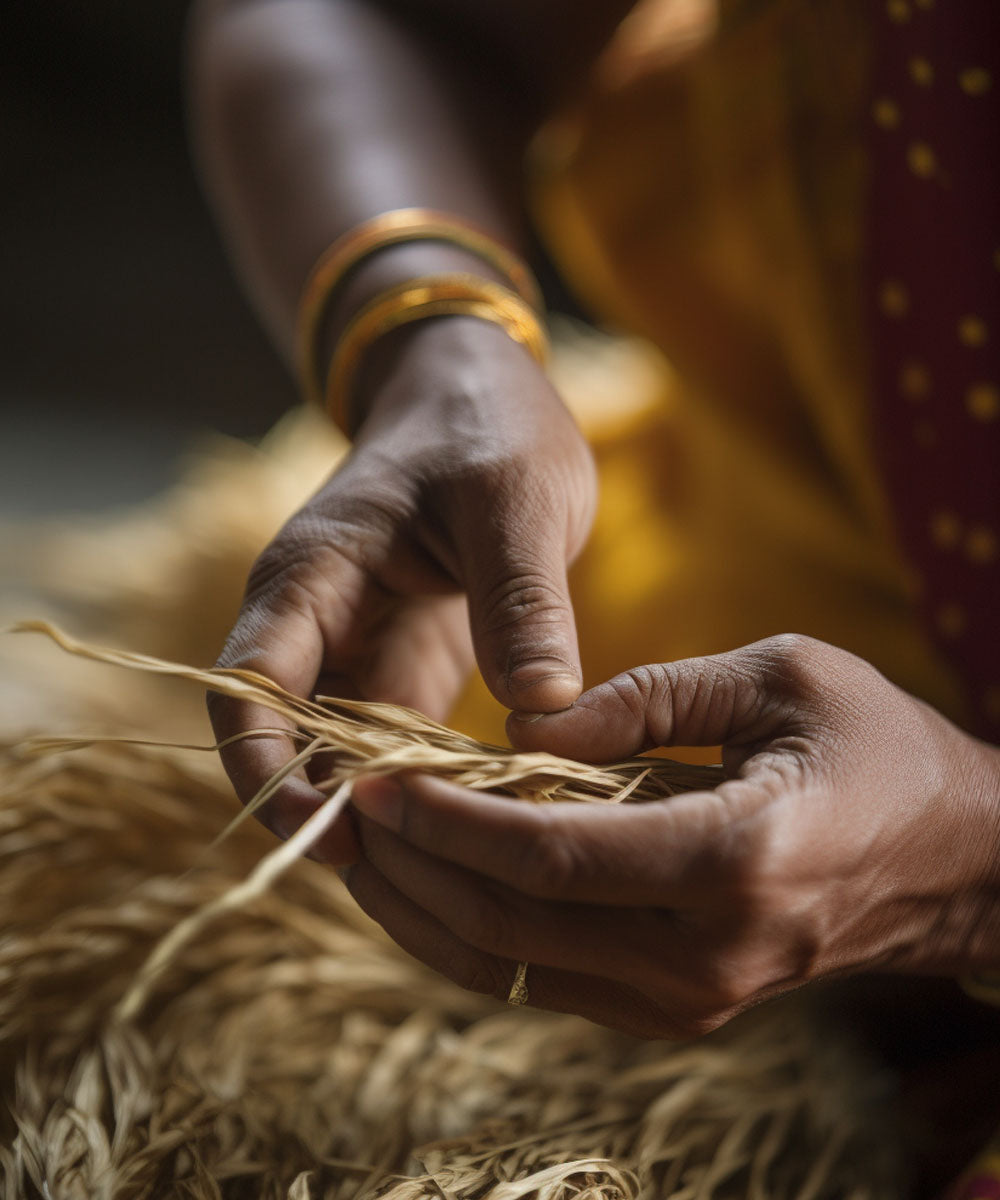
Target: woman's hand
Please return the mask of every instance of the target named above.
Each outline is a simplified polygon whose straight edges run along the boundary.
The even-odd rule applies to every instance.
[[[493,324],[469,318],[450,317],[414,324],[380,341],[361,380],[367,417],[348,460],[265,549],[252,570],[242,611],[219,661],[221,666],[255,669],[298,696],[339,695],[411,705],[440,720],[448,713],[475,659],[495,697],[512,709],[555,710],[570,704],[580,692],[580,665],[566,577],[567,562],[581,549],[592,519],[596,488],[590,452],[565,408],[529,355]],[[278,737],[239,740],[222,752],[226,768],[245,803],[292,754],[291,741]],[[322,799],[305,779],[290,778],[261,815],[272,829],[286,837]],[[259,708],[215,695],[209,705],[218,740],[255,728],[276,726],[274,715]],[[349,859],[355,850],[346,819],[327,836],[319,851],[335,861]]]
[[[527,805],[419,777],[361,780],[353,792],[363,858],[344,874],[354,897],[405,949],[467,988],[507,997],[518,961],[527,961],[529,1004],[581,1014],[609,1027],[651,1037],[689,1036],[710,1030],[750,1005],[816,978],[871,969],[951,975],[1000,963],[1000,751],[972,739],[852,655],[811,639],[789,634],[718,656],[639,668],[587,692],[567,711],[508,722],[512,741],[521,746],[603,763],[658,745],[722,743],[730,779],[715,790],[639,806]]]

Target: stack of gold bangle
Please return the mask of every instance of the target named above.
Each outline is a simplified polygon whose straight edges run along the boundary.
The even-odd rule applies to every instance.
[[[350,432],[350,403],[351,387],[361,358],[374,341],[395,329],[414,321],[449,315],[473,316],[497,324],[514,340],[521,344],[542,364],[546,359],[547,341],[538,318],[530,307],[518,296],[502,286],[472,275],[442,274],[411,280],[380,293],[359,311],[344,330],[332,359],[326,387],[326,407],[335,423],[346,433]]]
[[[343,390],[350,377],[344,363],[351,363],[351,373],[366,348],[383,333],[407,321],[437,315],[465,313],[495,321],[534,352],[536,344],[545,344],[537,314],[541,308],[541,294],[530,270],[517,255],[471,223],[451,215],[418,207],[382,213],[345,234],[321,256],[306,281],[299,307],[297,354],[303,391],[308,400],[322,404],[323,396],[320,336],[323,318],[334,294],[349,273],[365,259],[386,246],[414,240],[445,241],[473,253],[510,281],[513,290],[470,275],[430,276],[378,295],[351,323],[341,340],[342,350],[350,332],[353,349],[341,356],[336,387],[335,417],[343,429],[348,407]],[[420,311],[404,318],[399,315],[415,304]],[[327,397],[335,394],[333,383],[327,389]],[[447,307],[435,309],[435,301]]]

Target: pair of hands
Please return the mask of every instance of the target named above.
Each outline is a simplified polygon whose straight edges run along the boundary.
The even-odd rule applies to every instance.
[[[524,805],[417,777],[360,780],[350,809],[317,849],[343,872],[355,900],[405,949],[467,988],[506,997],[518,961],[527,961],[530,1002],[644,1036],[685,1036],[709,1030],[755,1002],[814,978],[874,968],[950,975],[1000,960],[998,757],[848,653],[803,637],[781,636],[717,657],[637,668],[580,696],[580,670],[565,568],[586,537],[594,504],[594,473],[587,449],[566,412],[528,356],[485,323],[450,319],[419,324],[386,344],[371,378],[365,425],[348,462],[290,522],[258,561],[221,665],[253,668],[302,696],[315,691],[405,703],[443,719],[475,660],[496,697],[513,710],[507,729],[514,745],[601,763],[665,744],[722,744],[729,779],[715,790],[642,806]],[[278,739],[248,739],[226,749],[224,760],[241,798],[247,799],[291,753]],[[307,780],[291,778],[269,806],[267,823],[286,837],[321,800]],[[218,738],[274,721],[273,715],[216,696],[211,710]]]

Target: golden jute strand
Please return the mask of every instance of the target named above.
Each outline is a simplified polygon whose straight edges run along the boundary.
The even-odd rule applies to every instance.
[[[894,1146],[893,1106],[884,1103],[884,1069],[858,1056],[854,1035],[817,1023],[812,1009],[787,996],[692,1044],[634,1041],[575,1017],[523,1008],[515,1011],[440,978],[390,943],[359,911],[333,872],[301,861],[264,894],[221,917],[184,946],[148,1004],[128,1022],[107,1020],[152,944],[246,878],[273,844],[264,830],[247,826],[195,871],[189,867],[232,810],[230,788],[183,753],[116,744],[39,758],[0,748],[0,906],[5,912],[0,1017],[4,1102],[16,1125],[0,1149],[0,1192],[11,1197],[75,1195],[99,1198],[182,1193],[194,1200],[243,1193],[285,1200],[626,1200],[730,1200],[736,1194],[774,1200],[894,1200],[908,1175]]]
[[[364,260],[383,248],[410,241],[428,240],[449,243],[471,252],[505,276],[524,301],[539,312],[543,306],[540,289],[530,269],[518,255],[478,226],[456,215],[425,208],[414,207],[383,212],[348,231],[322,254],[310,272],[301,294],[297,328],[297,357],[303,395],[311,402],[322,405],[322,371],[319,359],[319,336],[323,318],[334,294],[350,272]]]
[[[351,387],[364,354],[379,338],[408,323],[443,316],[471,316],[500,326],[511,338],[525,347],[539,363],[545,363],[548,353],[547,337],[534,310],[519,297],[508,289],[475,276],[461,273],[446,273],[404,282],[377,295],[360,310],[345,328],[332,359],[326,386],[326,408],[334,423],[349,437],[351,433],[350,410]]]
[[[311,849],[339,816],[350,796],[350,784],[345,781],[302,825],[294,834],[261,859],[244,880],[228,889],[211,902],[195,910],[175,926],[156,944],[112,1014],[112,1020],[131,1021],[139,1014],[149,998],[153,988],[185,947],[216,919],[226,913],[239,910],[266,893],[277,879]]]
[[[287,730],[261,729],[254,736],[280,737],[309,743],[298,755],[299,766],[315,755],[335,753],[329,777],[316,785],[327,794],[361,775],[419,771],[436,775],[473,790],[495,790],[531,802],[572,801],[598,803],[658,801],[681,792],[714,788],[726,777],[721,767],[684,764],[664,758],[635,758],[600,767],[539,752],[524,753],[483,743],[449,729],[414,710],[390,704],[323,697],[308,701],[291,695],[256,672],[232,669],[203,670],[121,650],[94,646],[78,641],[45,621],[23,621],[12,627],[11,632],[42,633],[67,652],[107,664],[184,679],[237,700],[250,701],[267,708],[288,725]],[[133,740],[88,734],[78,739],[65,737],[28,740],[24,749],[47,755],[73,746]],[[272,779],[233,822],[233,828],[264,803],[275,783]]]

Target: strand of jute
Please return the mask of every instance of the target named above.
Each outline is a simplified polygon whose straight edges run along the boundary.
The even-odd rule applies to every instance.
[[[337,818],[349,799],[351,783],[344,783],[303,824],[290,838],[260,860],[245,880],[224,892],[217,898],[192,912],[161,939],[140,968],[133,982],[112,1013],[112,1020],[127,1022],[139,1015],[156,983],[184,947],[192,941],[211,923],[224,914],[238,910],[266,893],[277,879],[311,849]]]

